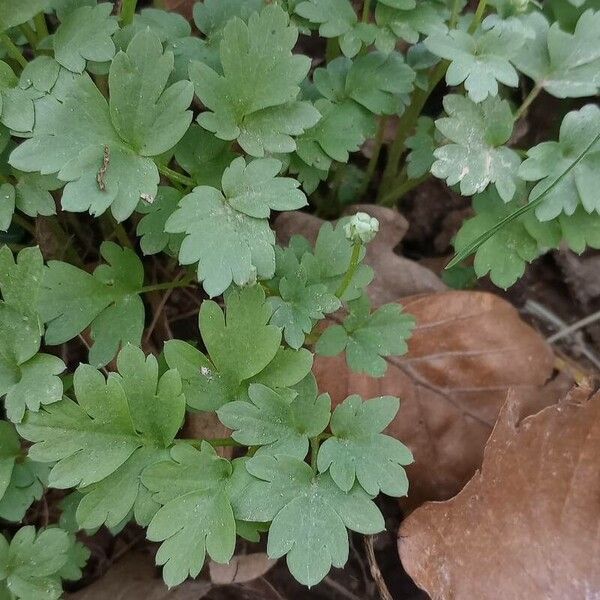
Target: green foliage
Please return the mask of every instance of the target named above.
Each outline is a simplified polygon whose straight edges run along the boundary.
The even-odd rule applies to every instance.
[[[367,254],[373,265],[391,238],[390,227],[364,212],[342,217],[351,202],[394,204],[432,174],[473,201],[474,215],[463,222],[454,241],[459,258],[475,253],[473,265],[456,265],[446,278],[455,287],[472,286],[475,274],[506,288],[522,277],[527,264],[549,250],[600,248],[600,205],[597,199],[600,146],[600,110],[592,101],[600,90],[600,0],[550,0],[541,7],[525,0],[381,0],[364,3],[360,16],[351,0],[206,0],[194,3],[194,26],[180,14],[147,7],[132,16],[132,5],[84,0],[0,1],[0,237],[9,245],[0,249],[0,520],[37,523],[36,503],[53,487],[65,491],[59,528],[9,527],[13,540],[0,536],[0,599],[59,599],[62,579],[79,579],[89,553],[72,537],[80,528],[91,534],[104,525],[115,535],[133,520],[159,546],[157,560],[170,587],[200,574],[206,558],[225,563],[233,557],[237,536],[256,543],[265,532],[269,557],[286,557],[291,573],[303,584],[313,586],[348,559],[348,530],[369,534],[383,530],[384,520],[374,501],[376,495],[405,496],[411,450],[384,432],[396,417],[399,401],[388,396],[364,400],[353,394],[335,408],[312,374],[313,350],[328,357],[343,353],[350,370],[382,378],[389,362],[405,353],[415,322],[396,302],[372,309],[367,287],[377,274],[363,262],[374,235],[386,237]],[[540,91],[562,98],[593,98],[566,112],[558,135],[536,132],[537,147],[524,146],[531,138],[523,121]],[[328,219],[310,241],[295,235],[284,248],[271,227],[278,211],[309,211]],[[195,439],[185,417],[194,411],[213,412],[231,436]],[[217,454],[220,446],[237,446],[234,461]]]
[[[406,342],[414,326],[414,319],[409,315],[404,314],[399,304],[388,304],[381,307],[371,314],[370,300],[364,295],[348,303],[350,312],[341,324],[332,325],[323,332],[316,345],[316,353],[326,356],[334,356],[345,350],[348,367],[357,372],[363,372],[375,377],[382,377],[387,369],[386,356],[404,354],[407,350]]]
[[[498,92],[498,82],[515,88],[518,83],[518,75],[510,60],[517,56],[525,40],[525,31],[520,21],[512,21],[496,22],[472,35],[460,30],[452,30],[443,34],[437,33],[429,36],[424,42],[429,51],[451,62],[446,74],[446,81],[451,87],[463,84],[471,100],[477,103],[481,102],[489,96],[496,96]]]
[[[523,50],[511,59],[517,68],[535,81],[536,85],[543,87],[547,92],[559,98],[592,96],[598,93],[600,86],[600,55],[598,48],[600,41],[600,11],[594,11],[590,9],[583,14],[577,23],[574,33],[563,31],[558,23],[549,24],[548,20],[540,13],[533,13],[527,16],[525,23],[534,34],[531,39],[527,39]]]
[[[348,492],[343,492],[327,474],[315,476],[310,466],[298,459],[290,456],[281,455],[276,457],[268,456],[256,456],[247,463],[247,470],[253,476],[236,499],[234,510],[240,519],[270,521],[267,552],[273,559],[286,555],[288,567],[296,579],[306,585],[311,586],[321,581],[332,566],[342,567],[347,560],[349,551],[347,529],[366,534],[374,534],[384,529],[383,517],[369,495],[357,484]]]
[[[336,484],[344,491],[350,491],[357,480],[366,492],[374,496],[381,492],[391,496],[402,496],[408,493],[408,480],[402,466],[413,462],[411,451],[399,441],[380,432],[394,419],[399,407],[398,399],[387,396],[363,402],[359,396],[354,395],[349,397],[335,409],[331,422],[331,430],[333,435],[324,442],[319,451],[317,465],[321,473],[328,471]]]
[[[139,480],[141,473],[146,467],[165,458],[165,449],[169,447],[183,422],[185,404],[179,374],[171,369],[158,378],[158,362],[153,356],[145,357],[142,351],[129,345],[121,351],[118,358],[119,375],[113,373],[106,380],[102,374],[89,365],[82,365],[75,371],[74,390],[77,401],[66,398],[38,413],[29,413],[18,429],[20,435],[34,443],[29,452],[30,458],[42,462],[55,463],[49,474],[49,484],[60,489],[76,487],[85,493],[77,509],[77,521],[82,528],[94,528],[106,523],[110,527],[117,525],[133,511],[139,523],[148,524],[148,514],[154,507],[148,505],[149,499]]]
[[[572,166],[577,158],[600,131],[600,107],[590,104],[577,111],[572,111],[565,116],[561,125],[558,142],[542,142],[528,151],[527,158],[520,167],[519,174],[525,181],[540,181],[533,189],[530,196],[534,197],[549,187],[559,174]],[[600,180],[599,172],[600,166],[600,142],[593,145],[587,154],[558,185],[547,194],[535,210],[536,216],[543,222],[554,218],[563,212],[567,215],[572,215],[580,205],[589,213],[600,213],[600,202],[597,191]]]
[[[437,148],[434,152],[435,161],[431,166],[431,172],[437,177],[445,179],[449,185],[460,184],[461,195],[471,196],[486,189],[489,184],[493,183],[501,197],[507,202],[512,199],[516,191],[518,177],[517,172],[521,162],[517,152],[504,146],[511,137],[513,129],[513,118],[509,103],[496,97],[490,97],[479,104],[459,95],[447,95],[444,99],[444,108],[448,116],[437,120],[435,124],[438,131],[452,143]]]
[[[49,345],[59,345],[77,336],[91,325],[91,336],[94,341],[89,354],[90,363],[96,366],[103,366],[112,360],[121,346],[128,343],[136,345],[140,343],[144,325],[144,306],[138,294],[142,288],[144,276],[142,264],[136,254],[128,248],[122,248],[112,242],[104,242],[99,250],[106,263],[97,267],[92,275],[66,262],[50,261],[45,269],[39,304],[40,315],[47,325],[45,340]]]
[[[223,76],[205,64],[198,61],[191,66],[190,73],[196,93],[202,102],[211,112],[201,113],[199,123],[218,137],[225,140],[236,140],[249,155],[261,157],[267,152],[289,152],[295,149],[295,142],[291,136],[297,136],[315,124],[319,118],[319,114],[309,103],[297,100],[300,89],[299,85],[308,72],[310,61],[307,56],[293,55],[291,51],[297,40],[297,30],[289,24],[289,17],[282,9],[273,4],[250,16],[248,24],[238,18],[231,19],[224,28],[220,51]]]
[[[10,542],[0,534],[0,597],[18,600],[57,600],[62,597],[62,579],[78,579],[81,575],[80,568],[87,560],[89,552],[76,542],[63,530],[56,528],[50,528],[37,532],[32,526],[21,528],[14,536]]]
[[[246,398],[249,383],[262,383],[274,389],[290,387],[302,380],[312,367],[312,356],[306,349],[292,350],[281,347],[281,330],[269,323],[272,311],[260,286],[230,292],[226,297],[226,314],[215,302],[209,301],[202,303],[199,318],[200,331],[207,351],[206,355],[178,339],[165,343],[165,357],[169,366],[179,371],[183,380],[185,397],[188,405],[199,410],[215,410],[233,400]]]

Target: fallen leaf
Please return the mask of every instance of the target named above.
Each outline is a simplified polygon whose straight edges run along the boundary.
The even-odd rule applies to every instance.
[[[403,565],[416,582],[434,598],[453,600],[495,600],[499,598],[543,600],[591,600],[600,598],[600,462],[600,392],[590,397],[589,389],[577,388],[560,402],[520,421],[522,394],[511,391],[486,448],[482,468],[456,497],[446,502],[426,504],[406,519],[399,532],[399,550]]]
[[[192,19],[193,7],[195,3],[195,0],[164,0],[164,6],[166,10],[177,12],[183,15],[186,19],[190,20]]]
[[[66,600],[199,600],[205,597],[212,588],[211,584],[205,581],[190,581],[170,590],[166,586],[163,581],[159,570],[155,567],[153,557],[149,554],[136,551],[131,551],[109,569],[105,575],[91,585],[78,592],[66,596]]]
[[[431,270],[394,252],[394,248],[400,243],[408,228],[408,224],[405,218],[395,210],[375,205],[358,205],[351,206],[347,213],[366,212],[380,221],[380,232],[368,246],[365,262],[374,269],[375,278],[367,290],[375,307],[395,301],[400,297],[445,290],[446,286]],[[293,234],[301,234],[314,244],[321,226],[325,222],[309,213],[295,212],[283,212],[274,223],[279,243],[286,246]]]
[[[245,583],[259,578],[266,574],[278,561],[269,558],[265,553],[254,553],[252,554],[234,556],[228,564],[221,564],[213,561],[209,562],[209,571],[211,580],[214,584],[225,585],[236,583]]]
[[[348,394],[357,393],[366,398],[389,394],[401,397],[400,411],[386,432],[407,444],[413,452],[416,462],[407,469],[410,485],[408,498],[403,501],[404,508],[411,509],[428,500],[443,500],[451,497],[461,489],[481,464],[483,450],[510,387],[539,390],[552,375],[554,361],[552,351],[541,336],[521,320],[515,308],[497,296],[480,292],[450,291],[403,300],[406,312],[415,316],[417,325],[409,342],[409,352],[405,357],[388,359],[388,370],[383,378],[375,379],[348,371],[343,355],[331,358],[316,357],[314,370],[321,390],[330,393],[334,402],[339,404]],[[538,394],[538,400],[530,409],[536,411],[553,400],[555,396]]]
[[[231,436],[231,431],[222,424],[214,412],[188,412],[183,430],[180,437],[184,438],[201,439],[225,438]],[[217,453],[224,458],[231,458],[233,454],[233,447],[217,447]]]

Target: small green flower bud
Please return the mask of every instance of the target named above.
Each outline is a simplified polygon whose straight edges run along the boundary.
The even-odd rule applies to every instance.
[[[377,219],[363,212],[356,213],[344,227],[346,238],[353,242],[361,242],[366,244],[373,240],[379,230],[379,223]]]

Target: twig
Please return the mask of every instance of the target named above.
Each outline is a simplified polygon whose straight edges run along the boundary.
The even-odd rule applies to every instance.
[[[373,545],[373,536],[367,535],[369,536],[365,536],[364,543],[371,574],[377,587],[382,600],[394,600],[389,590],[377,563]]]
[[[600,320],[600,311],[591,314],[562,329],[551,336],[547,338],[547,342],[551,344],[556,342]]]

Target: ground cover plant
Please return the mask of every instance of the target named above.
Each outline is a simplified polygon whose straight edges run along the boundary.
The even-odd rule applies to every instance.
[[[600,4],[595,0],[478,0],[271,0],[206,0],[194,3],[191,21],[158,2],[75,0],[0,0],[0,396],[3,408],[0,437],[0,599],[56,599],[81,576],[91,551],[80,540],[105,526],[114,536],[134,522],[157,547],[156,561],[169,588],[198,577],[207,561],[230,563],[239,540],[265,541],[269,558],[284,558],[294,579],[310,588],[349,561],[349,531],[372,536],[386,529],[378,497],[411,498],[406,468],[415,459],[411,448],[386,430],[398,413],[402,391],[363,397],[351,391],[334,401],[313,375],[313,357],[343,357],[345,368],[367,378],[381,379],[406,351],[417,321],[397,302],[374,302],[368,291],[377,274],[365,259],[384,226],[364,210],[347,215],[347,206],[360,202],[392,208],[433,177],[472,202],[472,211],[459,225],[444,281],[456,288],[485,276],[506,290],[522,277],[528,264],[555,248],[600,248],[600,110],[594,97],[600,92]],[[569,102],[557,137],[520,148],[518,128],[541,94]],[[314,240],[296,234],[286,243],[277,242],[273,222],[279,212],[307,211],[325,219]],[[213,433],[188,435],[188,421],[199,415],[212,415]],[[164,318],[167,304],[181,292],[183,299],[179,327]],[[47,504],[44,519],[30,516],[40,502]],[[47,495],[60,507],[48,514]]]

